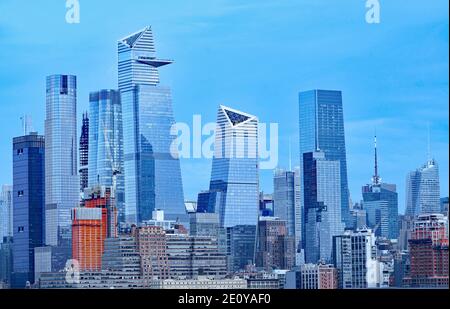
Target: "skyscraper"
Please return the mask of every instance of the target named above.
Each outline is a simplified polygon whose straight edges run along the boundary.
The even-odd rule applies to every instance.
[[[372,184],[365,185],[362,189],[363,201],[363,207],[367,215],[367,226],[373,230],[376,236],[380,236],[390,239],[397,239],[399,235],[398,212],[398,195],[396,191],[396,184],[381,183],[381,178],[378,173],[377,146],[376,136],[375,138],[375,172],[372,180]]]
[[[299,93],[299,99],[300,157],[300,168],[303,169],[303,154],[320,150],[324,152],[327,160],[335,160],[340,162],[340,191],[341,217],[343,222],[350,228],[351,222],[349,210],[349,195],[347,173],[347,168],[345,138],[343,108],[341,91],[321,90],[311,90]],[[304,203],[302,199],[300,207],[304,207]],[[304,189],[302,183],[301,192]],[[305,227],[303,227],[303,233],[305,233]]]
[[[180,164],[177,152],[170,147],[176,136],[171,135],[171,127],[175,123],[172,106],[170,89],[159,85],[159,79],[158,68],[173,63],[169,60],[156,59],[153,35],[150,27],[147,27],[118,41],[119,61],[118,65],[119,87],[121,98],[123,120],[124,162],[124,172],[126,189],[125,196],[126,206],[125,213],[127,222],[134,223],[150,219],[153,209],[163,209],[167,217],[172,220],[179,219],[187,224],[188,220],[185,210]]]
[[[423,214],[431,214],[440,212],[440,193],[439,170],[437,162],[433,159],[429,159],[421,168],[411,172],[407,175],[406,209],[406,216],[417,216]]]
[[[79,157],[80,155],[79,161],[80,167],[79,171],[80,179],[80,192],[83,192],[86,187],[87,189],[88,183],[88,164],[89,142],[89,122],[88,113],[84,113],[83,115],[81,131],[79,150]]]
[[[12,237],[13,233],[13,216],[12,193],[12,186],[8,185],[3,185],[0,194],[0,243],[2,243],[4,237]]]
[[[298,205],[299,201],[298,196],[300,187],[298,183],[300,178],[298,174],[299,170],[293,171],[287,171],[279,169],[274,172],[274,191],[273,195],[274,205],[274,216],[286,221],[287,225],[288,235],[295,237],[295,243],[297,248],[301,240],[301,223],[299,219],[302,217],[297,216],[296,210],[298,210]]]
[[[304,214],[305,230],[305,263],[315,263],[319,261],[330,262],[331,260],[333,236],[341,235],[345,227],[341,219],[340,165],[340,161],[327,159],[325,152],[317,151],[303,154],[303,197],[305,210]]]
[[[103,90],[90,93],[90,117],[89,140],[89,159],[88,186],[91,188],[99,186],[111,187],[115,186],[114,198],[119,215],[118,222],[125,222],[124,187],[123,162],[123,144],[122,121],[122,111],[119,92],[115,90]]]
[[[209,198],[209,201],[215,203],[209,209],[219,214],[221,227],[232,227],[238,225],[257,225],[259,209],[259,185],[258,136],[258,120],[255,116],[224,106],[220,106],[218,112],[214,156],[212,164],[211,180],[209,192],[215,198]]]
[[[64,265],[66,260],[70,257],[71,231],[71,209],[79,205],[79,180],[77,172],[77,76],[70,75],[53,75],[47,77],[45,135],[45,245],[57,247],[60,252],[57,264]]]
[[[36,134],[38,133],[30,133],[29,135],[18,137],[13,139],[13,191],[15,195],[13,199],[14,210],[13,223],[13,237],[14,241],[13,252],[13,273],[12,288],[24,288],[27,281],[34,284],[34,248],[42,246],[44,239],[44,210],[45,204],[44,196],[45,162],[44,158],[45,146],[44,137]]]

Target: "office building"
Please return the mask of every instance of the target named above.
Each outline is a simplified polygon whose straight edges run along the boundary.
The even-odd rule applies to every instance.
[[[89,148],[89,157],[88,187],[92,188],[98,186],[114,187],[114,192],[115,206],[118,211],[118,222],[125,222],[125,206],[124,202],[125,194],[123,168],[123,153],[122,110],[119,91],[114,90],[103,90],[90,93]]]
[[[0,194],[0,244],[5,237],[13,237],[13,215],[12,192],[12,185],[3,185]]]
[[[341,219],[341,199],[340,162],[337,160],[330,160],[326,158],[326,154],[320,150],[315,152],[303,154],[303,197],[305,213],[304,216],[305,231],[305,262],[315,264],[321,261],[328,263],[331,262],[331,258],[333,237],[341,234],[344,230],[344,224]]]
[[[118,41],[118,66],[119,88],[121,97],[123,129],[124,172],[126,189],[125,194],[126,207],[125,212],[125,220],[129,223],[138,223],[151,218],[152,210],[157,209],[163,210],[169,220],[179,220],[187,225],[188,219],[185,210],[180,164],[177,152],[170,147],[177,136],[171,134],[171,127],[175,123],[172,105],[171,92],[169,88],[160,86],[158,69],[173,62],[157,58],[152,31],[149,26],[142,30],[132,34]]]
[[[255,116],[224,106],[220,106],[218,112],[214,155],[212,166],[209,203],[215,203],[207,208],[211,211],[218,213],[221,227],[227,228],[239,225],[257,225],[259,208],[259,198],[258,137],[258,120]]]
[[[433,159],[429,159],[425,165],[418,169],[409,173],[406,180],[406,210],[405,215],[413,217],[423,214],[429,214],[440,213],[440,194],[439,171],[437,162]]]
[[[143,284],[147,287],[151,285],[152,280],[157,279],[163,280],[169,278],[169,266],[167,250],[166,234],[163,228],[159,226],[146,226],[138,229],[136,235],[138,249],[141,260],[141,269]]]
[[[44,137],[34,133],[30,133],[29,135],[13,138],[13,190],[14,194],[13,203],[14,208],[13,221],[13,237],[14,241],[13,252],[13,273],[12,288],[25,288],[27,282],[31,284],[34,283],[34,248],[43,246],[44,236],[44,215],[45,201],[44,197],[45,187],[45,146]]]
[[[83,115],[81,131],[79,147],[79,164],[80,166],[79,170],[80,184],[80,192],[83,193],[84,189],[88,187],[88,165],[89,143],[89,120],[88,113],[83,113]]]
[[[61,254],[57,254],[61,259],[57,266],[64,265],[71,255],[71,209],[79,205],[79,182],[77,164],[77,83],[76,76],[68,75],[52,75],[47,78],[46,116],[45,125],[45,240],[45,245],[57,247]]]
[[[340,197],[341,217],[343,222],[345,222],[347,227],[351,227],[349,208],[350,206],[347,173],[347,167],[343,109],[342,95],[341,91],[321,90],[312,90],[299,93],[299,116],[300,158],[300,174],[303,175],[303,155],[318,150],[323,151],[327,160],[335,161],[339,161],[340,173]],[[305,207],[303,199],[301,201],[301,207]],[[303,183],[301,183],[301,191],[304,191]],[[303,227],[303,234],[305,234],[306,227]],[[305,238],[302,242],[304,246]]]
[[[287,229],[286,221],[271,217],[261,217],[258,223],[257,242],[256,266],[268,271],[275,269],[280,269],[287,270],[292,269],[295,264],[295,255],[294,236],[290,236]]]
[[[227,260],[226,255],[219,252],[218,242],[217,237],[205,236],[191,236],[184,234],[166,234],[167,249],[168,260],[170,272],[170,278],[175,279],[180,278],[195,279],[201,276],[208,276],[216,278],[224,278],[227,273]]]
[[[398,210],[398,195],[396,191],[396,185],[392,184],[382,183],[381,178],[378,172],[377,145],[377,140],[375,135],[375,170],[374,175],[372,178],[372,184],[365,185],[362,189],[363,203],[363,207],[367,215],[367,226],[374,232],[376,236],[383,237],[389,239],[397,239],[399,235]]]
[[[13,237],[4,237],[0,245],[0,284],[8,288],[11,287],[12,280],[13,266]]]
[[[256,226],[252,225],[238,225],[236,226],[227,228],[227,245],[228,267],[228,272],[236,272],[244,269],[248,266],[252,266],[255,262],[256,248]]]
[[[301,239],[301,221],[299,215],[295,212],[299,209],[298,205],[299,201],[298,197],[299,193],[298,191],[300,186],[298,182],[299,176],[296,172],[277,169],[274,173],[274,192],[273,196],[274,204],[274,216],[286,221],[288,230],[288,235],[295,237],[295,242],[297,247],[299,246]]]

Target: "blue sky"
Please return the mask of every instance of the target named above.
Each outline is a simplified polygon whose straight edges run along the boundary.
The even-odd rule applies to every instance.
[[[448,24],[448,0],[419,1],[381,0],[381,24],[365,23],[365,0],[296,0],[243,1],[231,0],[171,0],[161,1],[135,0],[131,1],[81,0],[81,24],[69,24],[65,22],[66,9],[64,0],[17,1],[13,0],[0,0],[0,169],[0,183],[12,183],[11,138],[21,134],[21,114],[32,115],[34,128],[42,133],[45,116],[45,76],[61,72],[78,76],[79,115],[88,108],[88,92],[100,89],[117,87],[116,41],[150,24],[153,28],[158,56],[175,60],[174,64],[161,70],[162,84],[172,87],[176,120],[191,123],[193,114],[201,114],[204,121],[215,121],[218,104],[223,104],[257,115],[262,122],[277,122],[280,126],[280,166],[288,167],[289,138],[292,142],[293,163],[298,162],[298,92],[315,88],[343,90],[349,181],[352,200],[356,202],[361,199],[360,187],[369,181],[373,173],[373,134],[376,126],[379,142],[380,172],[384,181],[398,184],[400,212],[404,212],[405,174],[425,163],[427,156],[427,127],[430,122],[431,151],[440,166],[442,196],[448,196],[449,127],[448,104],[449,91]],[[194,199],[198,191],[208,188],[211,161],[197,159],[181,161],[186,199]],[[272,172],[261,171],[261,187],[266,192],[272,192]]]

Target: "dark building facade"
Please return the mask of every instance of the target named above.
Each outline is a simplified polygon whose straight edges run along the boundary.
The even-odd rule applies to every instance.
[[[88,186],[88,162],[89,140],[89,120],[88,113],[84,113],[83,115],[81,132],[79,150],[79,160],[80,168],[79,172],[80,180],[80,191],[83,192]]]
[[[24,288],[27,282],[34,283],[34,248],[42,246],[44,238],[44,216],[43,214],[45,202],[44,194],[45,168],[44,154],[45,150],[44,136],[39,136],[36,132],[29,135],[18,137],[13,139],[13,206],[14,210],[13,219],[13,237],[14,241],[13,252],[13,271],[12,288]]]

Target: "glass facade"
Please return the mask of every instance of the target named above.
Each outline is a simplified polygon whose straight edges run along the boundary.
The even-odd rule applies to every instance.
[[[13,231],[12,223],[13,221],[12,192],[12,186],[8,185],[3,185],[0,194],[0,243],[2,243],[5,237],[12,237]]]
[[[336,160],[327,160],[324,152],[313,152],[303,154],[303,175],[304,191],[303,191],[305,210],[305,263],[315,263],[322,261],[329,263],[331,260],[333,236],[341,235],[345,227],[341,219],[341,203],[340,180],[340,162]]]
[[[362,190],[363,200],[363,207],[367,214],[367,226],[373,230],[376,236],[384,237],[390,239],[397,239],[399,234],[398,213],[398,196],[395,185],[391,184],[379,183],[381,184],[376,184],[364,186]]]
[[[91,188],[97,186],[111,187],[115,184],[115,190],[116,206],[118,210],[118,222],[125,222],[125,205],[124,203],[125,193],[123,169],[123,143],[122,120],[122,108],[120,102],[120,95],[118,91],[114,90],[102,90],[90,93],[90,119],[89,142],[89,156],[88,186]]]
[[[303,154],[319,150],[324,152],[327,160],[335,160],[340,162],[340,171],[341,217],[346,226],[351,227],[351,222],[349,208],[349,195],[347,175],[347,168],[345,138],[342,96],[341,91],[323,90],[311,90],[299,93],[299,104],[300,168],[303,169]],[[304,208],[304,202],[302,199],[299,207]],[[303,182],[301,182],[301,191],[304,191]],[[303,234],[306,232],[303,226]]]
[[[71,209],[79,206],[79,178],[77,172],[77,150],[78,146],[77,133],[77,80],[75,75],[53,75],[47,77],[46,94],[45,146],[45,241],[46,245],[59,247],[62,252],[67,252],[59,257],[64,260],[70,257],[71,231]]]
[[[251,265],[255,263],[256,247],[256,234],[257,226],[253,225],[236,225],[236,226],[227,228],[227,245],[228,267],[230,272],[238,271],[244,269],[247,265]]]
[[[406,216],[417,216],[423,214],[440,213],[440,194],[439,171],[438,165],[436,161],[431,159],[424,165],[415,171],[410,172],[407,177],[406,184]]]
[[[238,225],[257,225],[259,210],[259,166],[257,144],[258,146],[258,119],[254,116],[226,107],[220,105],[218,113],[215,142],[215,151],[212,166],[209,201],[215,203],[208,208],[219,214],[220,222],[222,227],[232,227]]]
[[[152,29],[148,27],[123,39],[118,42],[119,62],[119,88],[121,97],[123,125],[125,193],[125,219],[129,224],[151,219],[153,209],[162,209],[169,220],[179,220],[187,226],[189,221],[185,209],[180,164],[178,155],[171,145],[177,136],[171,134],[171,127],[175,123],[170,89],[159,85],[159,79],[158,68],[171,63],[171,61],[156,59]]]
[[[13,143],[13,188],[14,196],[13,203],[14,207],[13,226],[13,237],[14,241],[13,252],[13,271],[12,288],[24,288],[27,281],[34,284],[34,248],[42,246],[44,239],[44,184],[45,162],[44,158],[45,148],[44,137],[36,134],[30,134],[30,135],[14,138]]]

